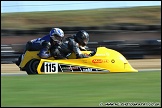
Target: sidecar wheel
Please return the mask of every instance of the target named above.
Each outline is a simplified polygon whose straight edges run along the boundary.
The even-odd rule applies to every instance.
[[[40,61],[37,59],[33,59],[31,60],[27,63],[27,64],[25,68],[28,75],[34,74],[38,74],[37,69],[38,65]]]

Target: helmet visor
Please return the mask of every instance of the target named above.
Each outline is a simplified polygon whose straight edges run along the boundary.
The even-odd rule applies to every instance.
[[[60,36],[56,34],[52,36],[53,41],[62,41],[62,37],[60,37]]]
[[[89,39],[89,38],[85,39],[83,41],[87,46]]]
[[[83,47],[87,45],[89,40],[88,37],[87,39],[83,39],[82,44],[81,42],[81,46],[83,46]]]

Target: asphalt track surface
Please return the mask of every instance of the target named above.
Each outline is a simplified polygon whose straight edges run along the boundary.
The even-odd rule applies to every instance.
[[[128,60],[128,61],[132,66],[132,67],[136,69],[140,72],[143,72],[155,70],[161,70],[161,59],[139,59],[137,60]],[[1,76],[22,76],[27,75],[25,71],[20,71],[18,67],[14,64],[1,64]]]

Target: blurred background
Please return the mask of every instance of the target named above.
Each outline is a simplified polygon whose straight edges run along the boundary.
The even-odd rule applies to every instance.
[[[47,34],[48,34],[52,27],[57,27],[62,29],[65,33],[65,37],[74,34],[79,30],[83,29],[87,31],[90,35],[90,41],[88,47],[92,50],[99,46],[103,46],[114,49],[118,51],[124,55],[128,59],[137,59],[156,58],[161,59],[161,1],[1,1],[1,63],[12,63],[12,61],[16,60],[18,56],[22,53],[24,46],[27,41],[35,38],[42,37]]]

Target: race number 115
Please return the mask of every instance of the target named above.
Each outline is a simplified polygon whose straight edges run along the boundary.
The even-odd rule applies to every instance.
[[[44,72],[47,73],[58,73],[58,63],[50,62],[44,62]]]

